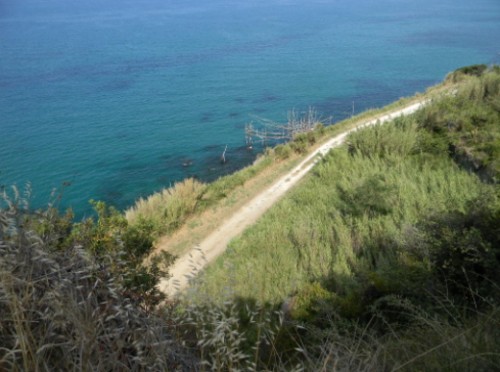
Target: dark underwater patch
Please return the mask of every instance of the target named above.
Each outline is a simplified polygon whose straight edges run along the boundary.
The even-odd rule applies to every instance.
[[[264,93],[258,98],[252,101],[252,103],[256,104],[269,103],[280,101],[282,99],[278,96],[270,93]]]
[[[201,114],[200,118],[200,122],[203,123],[207,123],[212,122],[216,119],[214,118],[215,114],[212,112],[205,112]]]
[[[248,150],[246,146],[229,146],[225,155],[226,161],[225,163],[221,163],[220,158],[225,146],[217,146],[218,151],[214,151],[206,152],[197,166],[197,170],[196,174],[197,178],[204,182],[211,182],[222,176],[230,174],[252,163],[256,157],[256,152]]]

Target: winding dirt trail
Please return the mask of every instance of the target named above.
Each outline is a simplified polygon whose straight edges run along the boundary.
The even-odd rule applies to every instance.
[[[167,280],[162,280],[159,285],[160,290],[171,296],[175,296],[189,285],[189,281],[193,278],[207,265],[226,250],[229,242],[244,231],[248,227],[253,224],[275,203],[291,188],[309,172],[314,166],[329,150],[342,144],[350,133],[361,128],[373,125],[378,122],[383,123],[402,115],[410,115],[426,104],[429,100],[423,100],[379,117],[362,123],[355,128],[347,131],[330,139],[304,159],[300,164],[244,205],[234,214],[226,220],[213,232],[188,253],[178,259],[170,269],[171,278]]]

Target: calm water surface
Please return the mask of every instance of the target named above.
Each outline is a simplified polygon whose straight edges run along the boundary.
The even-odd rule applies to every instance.
[[[135,200],[189,176],[211,180],[248,164],[257,155],[245,149],[244,124],[259,119],[286,120],[287,110],[314,107],[324,116],[337,120],[351,114],[353,101],[356,111],[384,105],[400,97],[413,94],[443,79],[447,72],[463,65],[500,62],[500,2],[496,0],[324,0],[207,1],[195,0],[85,0],[0,0],[0,185],[32,183],[34,206],[45,206],[52,190],[67,182],[72,184],[64,190],[63,207],[72,206],[79,216],[90,213],[89,198],[105,200],[120,208],[130,206]],[[223,167],[218,160],[227,143],[227,163]]]

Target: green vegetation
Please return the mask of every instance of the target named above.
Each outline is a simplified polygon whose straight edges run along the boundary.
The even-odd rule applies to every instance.
[[[313,131],[297,134],[290,142],[278,145],[273,148],[266,148],[265,152],[259,156],[253,164],[237,172],[220,178],[209,184],[205,184],[193,179],[187,179],[146,198],[141,198],[130,208],[125,213],[126,219],[131,226],[141,229],[147,226],[155,239],[161,236],[170,235],[185,223],[190,217],[200,215],[206,208],[217,206],[231,195],[236,190],[243,187],[248,181],[269,169],[277,170],[276,176],[288,169],[308,153],[310,149],[334,135],[355,127],[361,121],[389,111],[408,103],[411,99],[403,98],[381,109],[369,110],[353,117],[331,126],[326,127],[320,122],[316,123]],[[281,162],[287,162],[288,166],[277,168]],[[420,98],[417,94],[412,100]],[[429,95],[435,94],[430,91]]]
[[[423,127],[432,135],[433,140],[448,145],[454,159],[462,166],[478,174],[488,182],[498,182],[497,178],[500,170],[500,133],[499,129],[500,93],[500,72],[498,68],[477,78],[469,77],[464,81],[453,97],[448,97],[422,111],[419,121]]]
[[[189,214],[193,213],[207,186],[193,179],[188,179],[184,181],[176,184],[171,188],[165,189],[158,193],[152,195],[145,199],[139,199],[133,207],[126,211],[125,215],[129,223],[133,226],[138,226],[146,224],[151,226],[152,231],[159,233],[163,233],[172,231],[181,225]]]
[[[355,359],[346,369],[389,369],[403,367],[405,360],[413,361],[404,367],[411,370],[438,369],[443,366],[450,370],[490,369],[500,361],[498,338],[498,317],[500,241],[500,206],[498,183],[498,163],[500,147],[500,74],[497,68],[481,71],[475,68],[461,71],[461,82],[451,94],[442,97],[412,117],[396,119],[392,124],[379,126],[353,133],[344,147],[331,152],[307,179],[231,245],[222,258],[208,268],[191,293],[192,301],[223,307],[225,302],[250,298],[274,308],[285,305],[290,317],[307,329],[299,337],[313,364],[333,367],[338,361],[339,345],[330,341],[340,339],[344,346],[357,344],[359,355],[346,353]],[[353,338],[345,334],[361,330],[363,334]],[[430,352],[439,344],[439,352]]]
[[[447,80],[454,82],[458,82],[461,81],[469,76],[473,76],[480,77],[488,68],[488,66],[484,64],[478,64],[480,65],[475,65],[467,66],[460,68],[448,75]]]
[[[149,226],[153,237],[157,238],[162,235],[170,234],[183,225],[190,216],[200,213],[209,207],[213,206],[230,195],[235,189],[242,186],[253,177],[271,165],[275,159],[274,151],[269,149],[264,156],[259,157],[253,164],[233,174],[222,177],[209,184],[204,184],[194,179],[187,179],[148,197],[139,199],[134,205],[124,213],[130,225],[139,228],[145,225]]]
[[[101,202],[92,202],[97,217],[74,223],[71,211],[61,215],[52,203],[45,211],[29,211],[29,191],[22,197],[15,187],[11,193],[3,192],[0,204],[0,370],[219,370],[306,370],[317,371],[342,370],[495,370],[500,364],[500,192],[498,185],[500,145],[500,68],[481,66],[464,67],[449,75],[444,84],[425,96],[434,101],[414,115],[352,133],[345,145],[329,153],[303,182],[231,245],[225,254],[209,267],[181,301],[166,300],[155,288],[174,258],[167,254],[151,257],[154,239],[177,230],[190,218],[222,203],[258,176],[291,165],[324,139],[355,126],[361,119],[374,116],[373,111],[329,127],[317,126],[314,131],[299,134],[290,142],[270,149],[252,166],[207,185],[190,179],[139,202],[124,215]]]
[[[33,212],[29,210],[28,200],[14,188],[10,196],[5,190],[1,199],[0,224],[0,371],[69,371],[80,370],[89,371],[160,370],[169,369],[192,370],[197,363],[184,349],[175,343],[173,337],[167,330],[162,319],[152,312],[162,298],[155,287],[160,274],[157,264],[145,267],[141,262],[151,245],[151,239],[136,230],[128,228],[124,217],[101,202],[93,203],[99,218],[74,224],[71,213],[60,216],[56,209],[50,207],[43,211]]]
[[[393,259],[406,260],[408,255],[404,246],[406,231],[430,216],[455,210],[464,211],[468,202],[490,191],[478,178],[459,168],[445,152],[440,156],[421,153],[417,128],[412,118],[398,120],[392,125],[385,125],[358,132],[352,136],[350,145],[333,152],[314,170],[314,174],[231,245],[224,258],[207,270],[207,278],[199,291],[210,298],[221,299],[219,294],[229,281],[235,296],[257,297],[260,301],[278,303],[309,281],[329,278],[339,290],[350,292],[357,284],[356,274],[395,265]]]

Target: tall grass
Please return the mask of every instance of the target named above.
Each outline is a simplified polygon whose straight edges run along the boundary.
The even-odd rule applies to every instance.
[[[456,89],[454,94],[442,99],[435,104],[422,110],[419,119],[423,127],[433,132],[440,141],[449,145],[451,153],[461,165],[477,173],[488,182],[498,183],[498,175],[500,171],[500,130],[498,124],[500,120],[500,74],[497,67],[487,71],[479,77],[468,77]]]
[[[277,345],[288,330],[282,312],[265,306],[258,305],[251,301],[242,300],[229,302],[221,305],[208,307],[192,305],[182,307],[180,312],[178,307],[173,314],[169,313],[169,317],[173,319],[178,336],[185,344],[194,347],[198,352],[204,368],[215,371],[228,371],[243,370],[250,371],[279,369],[288,371],[293,370],[293,361],[281,359],[282,351],[278,351]]]
[[[442,312],[446,316],[426,311],[417,305],[398,297],[386,297],[373,308],[373,316],[365,323],[343,323],[340,317],[334,315],[328,320],[329,324],[327,332],[312,327],[308,329],[312,337],[301,349],[302,357],[305,361],[303,365],[305,370],[324,371],[338,370],[375,371],[474,371],[481,370],[485,371],[496,370],[500,361],[499,307],[495,306],[484,312],[475,314],[473,318],[465,317],[460,312],[459,307],[443,294],[432,298],[436,304],[435,308]],[[387,319],[386,311],[389,306],[393,312],[405,317],[409,322],[405,324],[397,324]],[[385,332],[381,333],[377,328],[376,323],[384,324]]]
[[[127,215],[134,228],[128,234],[120,233],[127,225],[121,215],[97,202],[99,221],[72,225],[70,214],[60,219],[53,208],[33,214],[26,199],[14,188],[14,198],[4,193],[0,203],[0,370],[24,371],[73,370],[111,371],[134,370],[317,370],[397,370],[496,370],[500,362],[499,285],[500,207],[495,179],[487,184],[465,170],[456,148],[470,150],[468,158],[489,165],[497,150],[499,81],[481,66],[459,72],[479,77],[463,79],[463,89],[412,118],[398,119],[393,125],[379,126],[353,134],[346,146],[330,153],[304,182],[270,211],[258,224],[232,243],[230,251],[209,270],[193,290],[193,303],[170,303],[160,319],[157,312],[127,292],[125,270],[134,268],[121,260],[139,259],[151,242],[140,227],[153,223],[156,232],[174,229],[190,215],[224,198],[258,172],[284,156],[270,149],[262,162],[207,186],[190,179],[146,200],[141,200]],[[113,239],[111,249],[94,251],[92,242]],[[299,149],[314,136],[299,138]],[[327,128],[331,134],[339,128]]]
[[[199,182],[194,179],[190,178],[176,184],[173,187],[165,189],[146,198],[139,199],[134,206],[125,212],[126,219],[133,226],[146,222],[152,225],[154,231],[158,233],[163,232],[168,232],[173,230],[183,223],[187,216],[194,212],[207,186]]]
[[[314,170],[313,174],[266,214],[257,224],[231,243],[229,250],[213,265],[208,268],[188,295],[189,300],[213,308],[213,304],[257,301],[285,311],[284,328],[298,326],[285,344],[271,344],[272,350],[287,351],[279,362],[265,367],[274,370],[286,369],[280,361],[286,359],[290,366],[297,364],[301,370],[357,370],[361,371],[384,370],[496,370],[500,362],[499,308],[500,278],[498,272],[500,212],[495,163],[499,149],[497,138],[499,132],[498,69],[486,70],[471,69],[476,76],[463,78],[452,94],[440,99],[415,116],[354,133],[344,147],[331,152]],[[466,160],[480,165],[471,168],[462,155],[467,154]],[[489,178],[483,177],[483,168],[488,166]]]
[[[28,211],[27,202],[19,197],[10,198],[4,193],[0,213],[0,371],[133,371],[174,369],[190,371],[196,368],[198,362],[177,344],[161,319],[145,311],[125,295],[126,290],[103,262],[97,264],[86,249],[80,246],[74,245],[63,250],[31,228],[33,218],[38,223],[48,217],[44,213],[33,214]],[[119,265],[118,258],[109,256],[109,265]]]
[[[445,97],[415,116],[354,133],[344,147],[331,152],[314,170],[312,175],[267,213],[258,223],[232,242],[227,252],[200,277],[198,282],[188,295],[189,300],[213,308],[214,304],[255,301],[285,310],[284,328],[299,326],[284,344],[273,344],[271,349],[285,351],[288,368],[296,363],[301,370],[357,370],[361,371],[384,370],[406,371],[417,370],[495,370],[500,362],[498,302],[500,278],[498,274],[499,240],[498,188],[495,184],[496,170],[490,167],[492,177],[485,184],[479,168],[470,168],[458,155],[458,149],[467,149],[469,160],[490,164],[497,151],[498,120],[496,76],[483,75],[465,80],[452,96]],[[265,367],[274,370],[287,369],[279,362]]]
[[[194,214],[199,213],[226,198],[229,194],[268,167],[274,163],[274,152],[270,149],[268,154],[258,158],[252,165],[230,175],[224,176],[208,184],[202,183],[192,178],[186,179],[177,183],[172,187],[166,188],[145,198],[141,198],[131,207],[125,211],[125,216],[129,224],[134,227],[145,227],[156,237],[166,234],[170,234],[184,224],[187,219]]]
[[[409,231],[431,216],[450,211],[465,212],[470,201],[494,191],[494,187],[483,184],[470,170],[459,155],[461,151],[466,152],[470,161],[481,163],[494,181],[497,174],[500,109],[495,106],[500,90],[500,75],[493,68],[478,77],[465,79],[452,94],[442,97],[412,117],[398,119],[390,124],[359,131],[351,135],[345,147],[332,152],[315,169],[312,176],[276,206],[260,221],[232,243],[226,254],[207,271],[200,283],[200,293],[212,298],[221,292],[230,296],[256,296],[263,301],[280,302],[307,282],[327,277],[336,278],[334,287],[345,292],[357,281],[352,279],[361,271],[370,270],[382,265],[389,266],[396,260],[402,260],[407,253],[394,249],[403,245]],[[481,166],[474,169],[481,176]]]
[[[210,206],[214,206],[229,196],[232,192],[263,171],[277,163],[286,162],[293,164],[314,145],[346,130],[353,128],[362,121],[375,116],[400,107],[412,100],[417,100],[421,97],[417,93],[415,97],[401,99],[392,104],[380,109],[369,110],[330,126],[325,127],[318,122],[313,131],[296,135],[292,141],[278,145],[273,148],[266,148],[265,152],[259,155],[254,163],[232,174],[220,178],[208,184],[203,184],[191,178],[178,183],[172,187],[164,189],[145,198],[141,198],[131,207],[125,213],[128,222],[133,226],[148,226],[156,237],[165,234],[169,234],[183,224],[190,215],[201,212]]]
[[[314,170],[313,175],[277,205],[254,226],[233,242],[225,255],[205,272],[197,290],[209,298],[218,298],[222,292],[238,297],[255,297],[264,302],[279,303],[307,282],[328,277],[335,278],[335,288],[345,293],[357,282],[353,278],[359,271],[376,269],[385,261],[391,262],[398,259],[394,248],[405,239],[405,231],[427,216],[452,209],[464,210],[468,201],[483,193],[484,187],[478,178],[459,168],[445,153],[439,156],[419,155],[419,134],[413,118],[399,120],[396,124],[377,127],[357,132],[350,137],[348,146],[331,152]]]

